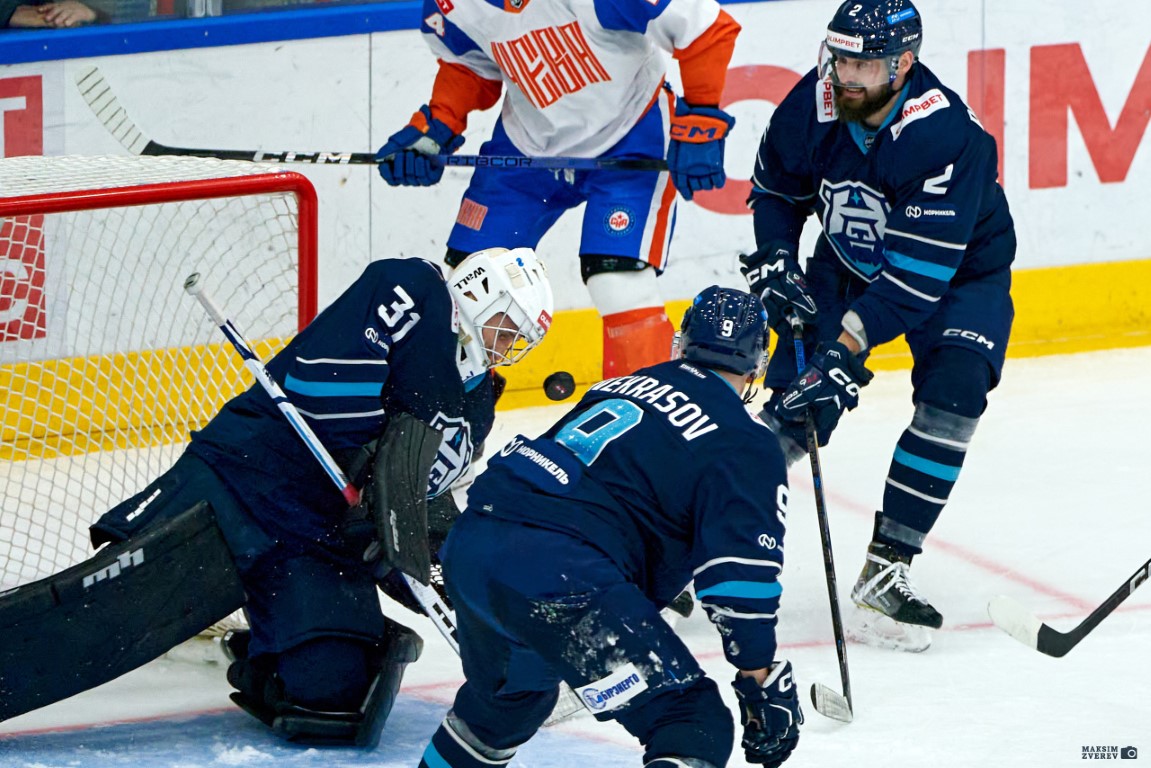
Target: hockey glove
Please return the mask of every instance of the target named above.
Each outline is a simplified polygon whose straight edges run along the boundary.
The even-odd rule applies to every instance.
[[[453,154],[464,142],[464,137],[455,134],[445,123],[432,117],[429,107],[425,104],[406,127],[391,136],[376,154],[380,176],[391,186],[430,186],[440,182],[444,169],[444,163],[434,156],[441,154]]]
[[[784,241],[774,240],[752,254],[741,254],[739,258],[742,264],[741,271],[747,280],[752,293],[761,296],[771,327],[779,334],[789,327],[788,314],[794,314],[807,326],[814,325],[817,315],[817,307],[809,293],[805,278],[791,247]]]
[[[753,677],[746,677],[738,673],[733,683],[738,700],[743,733],[741,742],[747,762],[774,768],[786,761],[798,743],[800,726],[804,721],[790,662],[783,660],[774,664],[766,681],[761,687]]]
[[[821,344],[803,372],[790,384],[776,404],[773,412],[786,434],[800,445],[806,445],[805,420],[809,409],[817,431],[818,445],[826,445],[844,410],[853,410],[858,404],[859,390],[871,380],[873,373],[841,343],[834,341]]]
[[[667,161],[672,183],[684,199],[691,200],[696,191],[722,188],[726,181],[724,166],[724,151],[726,135],[736,123],[734,118],[718,108],[706,107],[693,107],[680,98],[676,104],[675,115],[671,121],[670,138]]]

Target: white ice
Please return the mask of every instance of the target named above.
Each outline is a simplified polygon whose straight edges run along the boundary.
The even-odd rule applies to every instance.
[[[1136,747],[1151,761],[1151,586],[1137,592],[1064,659],[1049,658],[1018,643],[989,623],[985,604],[998,593],[1014,596],[1058,629],[1069,629],[1114,591],[1151,555],[1151,348],[1009,361],[1002,385],[992,395],[953,498],[912,569],[915,582],[946,617],[930,651],[916,655],[848,645],[856,718],[850,725],[825,719],[808,706],[799,746],[787,766],[1036,766],[1082,765],[1084,747]],[[389,606],[388,611],[420,631],[426,642],[424,657],[411,668],[378,750],[312,749],[287,745],[228,703],[222,666],[166,659],[67,701],[0,724],[0,767],[53,768],[99,766],[345,766],[414,767],[462,678],[457,660],[426,620]],[[894,442],[912,415],[906,371],[878,374],[822,454],[841,603],[844,607],[862,560]],[[780,628],[781,655],[791,659],[804,690],[813,680],[840,689],[808,464],[794,467]],[[640,766],[641,750],[621,727],[584,717],[545,730],[521,749],[512,766]],[[731,705],[730,675],[712,626],[698,613],[678,628]],[[563,405],[500,414],[491,446],[518,432],[537,433],[562,412]],[[737,745],[731,765],[744,764]]]

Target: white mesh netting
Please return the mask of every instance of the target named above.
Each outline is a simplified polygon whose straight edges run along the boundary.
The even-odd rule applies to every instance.
[[[24,157],[0,161],[0,590],[41,578],[90,556],[86,527],[105,510],[141,489],[176,460],[190,432],[210,418],[224,401],[252,382],[197,301],[183,291],[184,280],[192,272],[266,359],[299,328],[301,259],[312,259],[313,232],[301,232],[300,199],[282,180],[303,178],[258,164],[186,158],[115,157],[79,158]]]

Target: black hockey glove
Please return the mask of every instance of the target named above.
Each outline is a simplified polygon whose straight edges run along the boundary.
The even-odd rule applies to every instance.
[[[738,672],[733,684],[739,703],[740,717],[743,733],[741,742],[747,762],[775,768],[786,761],[798,743],[800,726],[804,721],[790,662],[783,660],[775,663],[766,681],[761,687],[753,677],[745,677]]]
[[[818,445],[826,445],[844,410],[852,410],[858,405],[859,390],[871,380],[873,373],[841,343],[834,341],[821,344],[803,372],[789,385],[775,405],[774,413],[785,433],[800,445],[806,445],[805,420],[809,409],[817,431]]]
[[[815,303],[808,291],[806,280],[790,245],[783,240],[774,240],[752,254],[740,254],[741,271],[747,280],[751,292],[760,296],[768,314],[769,323],[778,335],[790,327],[787,315],[794,314],[807,326],[814,325],[818,311]]]

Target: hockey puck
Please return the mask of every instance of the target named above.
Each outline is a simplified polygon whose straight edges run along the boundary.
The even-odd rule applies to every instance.
[[[545,378],[543,386],[546,395],[550,400],[557,401],[561,401],[566,399],[574,393],[575,389],[575,384],[574,377],[569,373],[565,371],[556,371]]]

